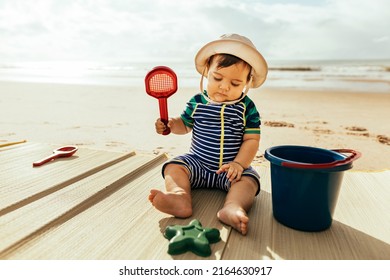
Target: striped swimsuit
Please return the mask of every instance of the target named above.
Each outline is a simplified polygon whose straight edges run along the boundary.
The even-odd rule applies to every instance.
[[[192,188],[218,188],[227,191],[230,189],[230,183],[226,176],[226,171],[218,175],[215,173],[221,166],[234,160],[242,144],[243,134],[260,134],[260,116],[252,100],[247,95],[240,101],[234,104],[217,104],[209,103],[203,96],[203,94],[197,94],[187,103],[187,107],[182,114],[181,118],[186,126],[192,128],[192,141],[189,153],[179,156],[164,164],[162,172],[164,175],[164,170],[167,164],[174,163],[184,165],[190,173],[190,182]],[[260,190],[260,176],[251,166],[243,171],[242,176],[250,176],[254,178],[258,184],[258,193]]]

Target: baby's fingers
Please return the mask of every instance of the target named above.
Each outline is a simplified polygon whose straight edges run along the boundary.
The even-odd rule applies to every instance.
[[[220,174],[229,170],[230,166],[229,164],[225,164],[221,166],[216,172],[218,174]]]
[[[166,129],[166,125],[159,119],[157,119],[155,123],[155,128],[157,133],[162,134],[165,129]]]
[[[228,178],[230,182],[237,181],[239,181],[241,178],[242,173],[241,170],[236,169],[233,167],[231,167],[227,173],[227,178]]]

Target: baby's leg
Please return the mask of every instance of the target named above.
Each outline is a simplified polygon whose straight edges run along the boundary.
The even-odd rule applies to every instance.
[[[189,173],[187,169],[183,166],[178,164],[171,163],[166,166],[164,172],[166,192],[163,192],[159,190],[153,189],[150,191],[149,198],[150,201],[154,207],[162,212],[181,218],[186,218],[192,216],[192,210],[191,189],[189,179]]]
[[[217,214],[218,218],[224,223],[231,226],[244,235],[246,235],[248,228],[249,219],[247,213],[251,207],[258,188],[258,186],[254,179],[248,176],[243,176],[238,182],[233,183],[228,193],[223,207]]]

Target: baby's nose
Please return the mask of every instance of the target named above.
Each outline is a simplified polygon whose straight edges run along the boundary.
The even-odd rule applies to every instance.
[[[222,82],[224,81],[220,82],[219,88],[222,90],[226,90],[225,91],[229,90],[229,84],[226,82]]]

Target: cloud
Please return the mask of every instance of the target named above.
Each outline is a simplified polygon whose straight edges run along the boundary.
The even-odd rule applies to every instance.
[[[376,43],[385,43],[390,41],[390,37],[388,36],[384,36],[376,38],[375,38],[372,40]]]
[[[248,36],[268,58],[280,59],[327,58],[389,58],[390,43],[389,39],[390,13],[386,0],[325,0],[314,3],[304,0],[298,1],[208,0],[189,1],[173,0],[134,0],[130,1],[122,0],[111,1],[107,0],[38,0],[34,1],[12,0],[2,0],[0,6],[0,60],[11,59],[49,59],[120,60],[153,59],[160,57],[183,59],[192,59],[196,51],[206,42],[216,38],[221,34],[233,32]]]
[[[337,58],[341,59],[372,58],[390,58],[390,45],[383,44],[380,48],[372,44],[372,37],[382,37],[389,33],[387,26],[390,26],[390,10],[385,8],[386,4],[384,0],[365,1],[359,0],[355,1],[345,0],[340,1],[328,1],[320,6],[303,6],[295,4],[285,5],[274,5],[268,6],[269,15],[263,15],[267,24],[267,28],[275,33],[269,36],[270,44],[267,51],[270,56],[278,58]]]

